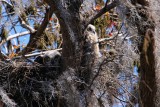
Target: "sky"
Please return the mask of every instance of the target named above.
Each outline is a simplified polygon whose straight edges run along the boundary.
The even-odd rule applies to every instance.
[[[18,23],[15,25],[16,33],[13,28],[12,30],[11,30],[8,35],[12,35],[18,33],[20,33],[26,31],[26,29],[25,29],[20,26],[20,23]],[[22,36],[18,38],[20,43],[20,46],[23,46],[21,45],[26,46],[27,45],[29,41],[30,35],[25,35],[23,36]],[[10,23],[8,21],[7,23],[7,18],[3,18],[3,21],[2,19],[0,24],[5,23],[5,24],[8,30],[9,29],[10,29],[9,25],[10,27]],[[19,45],[17,43],[17,39],[13,39],[12,41],[11,39],[12,44],[15,45]],[[10,19],[14,21],[13,22],[17,19],[16,15],[14,18],[13,16],[9,18],[12,18]],[[29,22],[32,27],[33,27],[33,23],[35,22],[31,21]],[[2,48],[3,53],[6,53],[6,49],[4,48]],[[28,0],[26,0],[25,5],[31,5],[26,1]],[[2,10],[4,10],[4,7],[2,7]],[[5,15],[7,14],[2,14]],[[103,0],[105,1],[107,0]],[[6,47],[6,44],[5,45]]]

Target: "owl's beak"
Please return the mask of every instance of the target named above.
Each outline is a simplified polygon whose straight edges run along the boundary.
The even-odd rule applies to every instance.
[[[91,31],[95,34],[97,32],[93,31]]]

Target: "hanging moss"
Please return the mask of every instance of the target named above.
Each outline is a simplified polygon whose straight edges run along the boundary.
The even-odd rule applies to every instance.
[[[45,42],[46,40],[46,45],[52,45],[55,40],[56,40],[56,36],[52,33],[46,31],[45,33],[46,37]],[[47,41],[48,41],[48,42],[47,43]]]
[[[37,30],[38,30],[38,29],[40,26],[40,24],[36,23],[34,23],[34,29]]]
[[[40,49],[46,49],[47,47],[45,43],[45,41],[43,37],[42,37],[38,39],[36,45],[37,43],[37,48]]]
[[[25,12],[27,16],[28,15],[31,14],[31,15],[35,15],[37,13],[37,9],[33,6],[32,5],[28,7],[27,7]]]
[[[58,42],[62,40],[60,39],[55,35],[53,35],[55,34],[47,30],[43,32],[43,33],[38,39],[36,45],[37,43],[37,48],[40,49],[46,49],[49,47],[47,46],[52,46],[54,42]],[[34,23],[34,29],[37,30],[38,30],[38,29],[40,26],[40,24],[36,23]]]
[[[55,42],[57,38],[56,37],[54,34],[47,31],[45,31],[37,40],[36,44],[38,49],[48,49],[48,46],[52,46],[54,42]],[[39,27],[37,26],[39,25],[35,26],[35,27]]]

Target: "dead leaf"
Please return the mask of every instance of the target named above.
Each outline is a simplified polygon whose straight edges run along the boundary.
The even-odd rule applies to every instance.
[[[16,54],[12,52],[13,53],[9,54],[9,58],[12,59],[15,55],[16,57]]]
[[[95,8],[95,10],[99,11],[100,9],[101,11],[101,7],[98,3]]]
[[[13,48],[16,49],[20,48],[20,45],[13,45]]]

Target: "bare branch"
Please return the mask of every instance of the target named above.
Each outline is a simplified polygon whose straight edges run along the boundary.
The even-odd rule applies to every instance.
[[[49,22],[50,17],[51,18],[54,11],[54,8],[50,7],[52,8],[46,10],[45,18],[44,19],[42,23],[38,29],[36,33],[36,34],[31,37],[29,42],[26,48],[24,48],[24,51],[23,49],[21,54],[23,55],[27,53],[28,52],[32,51],[34,47],[38,37],[39,39],[41,37]],[[32,47],[33,48],[28,48],[28,47]]]
[[[35,31],[35,29],[28,25],[28,23],[27,25],[23,19],[21,22],[22,27],[26,28],[28,30],[32,33],[36,32]]]
[[[89,24],[94,22],[94,20],[95,20],[108,11],[112,9],[118,5],[119,5],[119,0],[115,0],[110,4],[108,6],[108,2],[106,2],[104,7],[94,16],[89,20],[85,26],[85,29],[88,25]]]
[[[34,36],[36,37],[40,36],[46,28],[48,23],[49,23],[49,19],[51,18],[54,11],[55,10],[51,8],[49,9],[48,9],[45,15],[45,17],[41,25],[37,31],[36,35]]]
[[[27,30],[29,30],[31,33],[34,33],[35,32],[35,29],[30,26],[28,24],[26,24],[26,22],[20,17],[20,21],[22,25],[22,27],[26,28]],[[5,0],[0,1],[3,2],[12,7],[14,6]],[[21,12],[22,13],[22,12]],[[9,14],[9,13],[8,13]],[[9,16],[9,15],[8,15]]]
[[[8,1],[4,0],[1,0],[1,2],[3,2],[12,7],[12,3],[11,5]]]
[[[99,39],[99,41],[95,43],[100,43],[100,42],[113,40],[115,37],[123,35],[118,33],[119,32],[114,32],[117,34],[114,34],[114,36],[107,38],[103,38]]]
[[[34,57],[40,55],[42,55],[49,52],[54,51],[61,51],[62,49],[63,48],[59,48],[57,49],[46,51],[38,52],[30,54],[25,55],[23,56],[27,58],[30,57]],[[18,59],[23,57],[21,56],[17,56],[17,57],[12,58],[14,59]],[[6,60],[11,60],[7,57],[8,59]]]
[[[47,51],[39,52],[31,54],[28,54],[24,56],[27,57],[33,57],[39,55],[41,55],[47,53],[51,51],[56,51],[54,50],[59,51],[63,50],[61,49],[63,48],[60,48],[56,49]]]
[[[3,52],[0,52],[0,62],[2,60],[3,61],[8,58]]]
[[[0,43],[0,47],[1,46],[6,42],[15,38],[29,34],[30,34],[30,31],[24,31],[26,32],[19,33],[12,35],[8,36],[6,40],[4,40]],[[35,32],[35,31],[34,30],[34,32]]]

